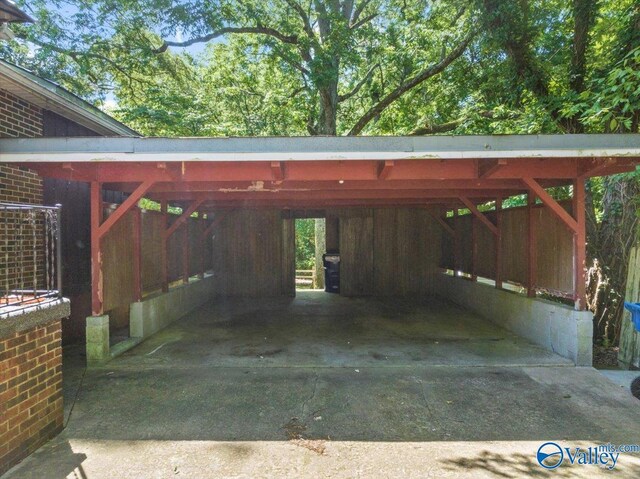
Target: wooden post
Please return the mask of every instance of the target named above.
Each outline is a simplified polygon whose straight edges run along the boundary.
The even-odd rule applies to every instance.
[[[103,215],[102,191],[100,182],[91,181],[90,198],[91,244],[92,287],[92,315],[99,316],[103,314],[103,285],[102,262],[101,240],[99,231]]]
[[[141,258],[142,252],[142,212],[137,206],[133,211],[133,271],[134,277],[133,281],[134,295],[134,299],[138,302],[142,300],[142,262]]]
[[[162,291],[167,293],[169,289],[168,268],[168,243],[166,235],[162,234],[161,241],[161,260],[162,282]],[[167,200],[161,200],[161,212],[163,216],[162,227],[163,225],[163,232],[167,229],[168,223],[168,212],[167,214],[168,207]]]
[[[199,230],[198,235],[199,239],[200,261],[200,270],[198,275],[200,279],[204,279],[205,267],[206,240],[204,233],[206,228],[206,221],[200,213],[199,217],[200,221],[198,222],[199,226]]]
[[[190,246],[189,241],[189,221],[188,218],[183,227],[183,283],[188,283],[189,279]]]
[[[453,244],[454,250],[454,277],[459,276],[459,235],[458,221],[457,220],[459,211],[456,207],[453,211],[453,220],[454,240]]]
[[[502,208],[503,199],[502,197],[498,197],[495,204],[496,220],[497,233],[495,236],[495,286],[497,289],[501,289],[503,285],[502,278]]]
[[[478,252],[477,237],[478,231],[477,233],[476,219],[472,214],[471,219],[472,224],[471,227],[471,236],[472,250],[471,273],[471,277],[472,281],[477,281],[477,262]]]
[[[586,222],[585,199],[585,178],[581,176],[574,180],[573,188],[572,209],[573,216],[577,223],[577,228],[574,235],[574,297],[576,310],[584,310],[586,307],[586,279],[585,275],[586,261]]]
[[[536,195],[530,191],[527,198],[528,229],[527,246],[527,297],[536,297],[536,291],[535,286],[536,280],[537,267],[536,248],[536,235],[534,209],[536,201]]]

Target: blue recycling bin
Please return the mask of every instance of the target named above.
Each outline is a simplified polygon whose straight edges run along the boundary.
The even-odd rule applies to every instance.
[[[636,331],[640,331],[640,303],[635,303],[625,302],[624,304],[625,308],[631,312],[631,319],[634,324]]]

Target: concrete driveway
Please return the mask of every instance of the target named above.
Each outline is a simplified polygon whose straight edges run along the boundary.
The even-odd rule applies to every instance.
[[[640,444],[640,402],[590,368],[574,368],[564,360],[447,303],[348,299],[316,293],[303,293],[294,300],[211,302],[105,366],[84,371],[79,355],[69,350],[65,359],[65,398],[68,422],[65,431],[7,474],[6,478],[271,477],[486,477],[515,478],[527,476],[586,477],[640,477],[640,455],[622,454],[613,472],[594,466],[566,465],[549,472],[537,464],[535,454],[541,443],[554,440],[567,447],[601,444]]]

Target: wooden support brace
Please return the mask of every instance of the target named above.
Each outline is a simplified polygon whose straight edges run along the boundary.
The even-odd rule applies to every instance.
[[[453,228],[441,217],[437,214],[430,210],[427,210],[428,214],[438,222],[449,236],[454,237],[455,237],[455,232]]]
[[[113,226],[113,225],[129,211],[133,207],[134,207],[143,196],[153,185],[155,181],[153,180],[146,180],[137,187],[122,204],[118,206],[114,212],[99,226],[98,235],[101,239]]]
[[[487,179],[489,178],[500,169],[508,164],[507,159],[489,159],[485,160],[481,160],[478,164],[478,179]]]
[[[284,163],[280,161],[272,161],[270,164],[271,169],[274,180],[281,181],[285,179],[284,167]]]
[[[460,199],[465,206],[470,210],[472,214],[478,218],[483,224],[485,224],[494,235],[498,235],[498,228],[481,212],[478,209],[467,197],[461,196]]]
[[[551,196],[535,179],[526,177],[522,180],[527,186],[542,202],[546,206],[575,234],[578,230],[578,222],[554,199]]]
[[[212,232],[214,228],[222,222],[226,216],[226,213],[222,213],[217,215],[216,216],[213,220],[206,228],[203,232],[202,235],[201,240],[205,240],[208,235]]]
[[[380,165],[378,170],[378,174],[377,176],[379,180],[383,180],[387,179],[395,165],[395,161],[391,160],[385,160],[384,162],[380,162]]]
[[[201,204],[205,201],[206,197],[200,197],[200,198],[192,202],[190,206],[165,230],[163,234],[167,239],[173,235],[182,224],[186,222],[191,215],[196,211]]]

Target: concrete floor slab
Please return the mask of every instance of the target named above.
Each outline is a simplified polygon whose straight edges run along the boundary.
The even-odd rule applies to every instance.
[[[122,358],[119,364],[134,364],[138,367],[153,367],[165,364],[190,366],[195,364],[230,367],[301,367],[347,367],[374,366],[379,367],[459,365],[478,366],[573,365],[569,361],[486,321],[474,314],[442,300],[431,298],[421,301],[396,299],[346,298],[321,292],[300,292],[296,298],[247,299],[221,300],[212,302],[174,323],[143,343],[140,347]]]
[[[640,444],[640,402],[591,368],[569,367],[562,361],[449,305],[352,301],[340,297],[341,307],[325,307],[312,298],[307,310],[298,302],[269,301],[261,313],[252,302],[206,306],[105,366],[84,371],[76,358],[65,358],[65,400],[69,418],[65,431],[7,474],[4,479],[13,478],[266,477],[425,477],[514,478],[552,475],[560,477],[608,477],[612,473],[593,466],[563,466],[552,472],[539,467],[534,454],[542,442],[553,440],[567,446],[602,444]],[[614,473],[619,477],[640,477],[640,456],[628,454],[621,457]],[[237,347],[254,348],[249,355],[231,355]],[[371,352],[394,352],[388,359],[375,358]],[[419,324],[440,316],[440,327]],[[269,348],[282,349],[281,353],[259,356]],[[500,355],[500,361],[491,358],[491,350]],[[283,307],[289,311],[290,318],[283,317]]]

